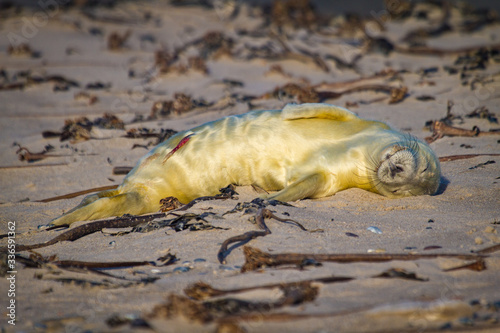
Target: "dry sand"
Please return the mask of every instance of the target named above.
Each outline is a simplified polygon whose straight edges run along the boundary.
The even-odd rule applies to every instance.
[[[398,52],[383,54],[367,49],[368,41],[358,30],[339,30],[339,16],[321,29],[283,28],[284,41],[299,56],[265,57],[283,50],[281,44],[269,36],[261,10],[238,3],[235,12],[231,0],[213,10],[198,6],[177,7],[153,2],[125,2],[114,8],[50,8],[46,22],[40,9],[0,12],[0,63],[2,87],[25,80],[27,70],[32,77],[62,76],[79,84],[64,91],[54,91],[54,81],[0,90],[0,234],[6,234],[9,221],[15,222],[16,244],[32,244],[51,239],[63,231],[39,232],[36,228],[78,204],[82,197],[43,203],[38,200],[100,186],[119,184],[124,177],[111,174],[114,166],[133,166],[147,150],[142,148],[131,149],[134,144],[146,145],[156,139],[124,139],[125,130],[92,128],[91,140],[76,143],[41,137],[44,130],[60,131],[65,120],[84,116],[92,120],[110,112],[124,121],[127,129],[140,128],[184,130],[210,120],[255,109],[282,108],[293,96],[261,98],[265,94],[288,83],[303,84],[337,83],[371,76],[388,68],[400,72],[395,76],[379,78],[377,83],[409,88],[404,100],[390,105],[386,93],[368,91],[349,94],[324,101],[341,106],[358,104],[350,108],[364,118],[380,120],[420,138],[431,135],[424,127],[425,121],[445,118],[448,100],[453,102],[454,125],[468,130],[477,125],[483,132],[500,127],[497,122],[463,117],[482,105],[497,116],[500,103],[500,56],[486,60],[484,68],[465,70],[455,63],[459,54],[428,55]],[[67,332],[145,330],[137,327],[141,317],[157,332],[214,332],[217,328],[217,320],[202,324],[180,315],[147,317],[157,305],[165,303],[169,294],[185,296],[183,289],[200,280],[222,290],[298,281],[331,276],[348,276],[355,279],[342,283],[315,283],[319,293],[314,300],[269,311],[253,311],[251,317],[234,319],[237,326],[249,332],[371,332],[432,331],[444,328],[493,331],[500,329],[500,260],[498,251],[485,258],[486,270],[443,271],[471,261],[444,258],[378,263],[324,263],[320,266],[268,268],[255,272],[239,273],[244,261],[242,246],[234,249],[223,266],[217,260],[216,254],[223,240],[258,228],[241,212],[218,218],[208,215],[207,222],[220,229],[175,232],[170,227],[147,233],[131,233],[116,237],[114,229],[36,250],[45,259],[55,254],[59,260],[100,261],[153,261],[170,251],[180,259],[174,265],[162,267],[145,266],[105,271],[126,280],[57,267],[49,263],[41,268],[27,268],[17,258],[14,299],[8,295],[10,273],[0,280],[1,330]],[[307,233],[290,224],[268,221],[272,234],[252,240],[248,245],[270,253],[451,253],[468,254],[500,243],[497,231],[500,219],[499,156],[482,156],[442,163],[443,185],[438,195],[390,200],[355,188],[328,198],[295,202],[293,207],[271,207],[277,216],[292,218],[310,229],[323,228],[323,233]],[[453,30],[422,39],[425,44],[434,49],[449,50],[499,45],[500,23],[492,23],[470,32],[458,31],[463,18],[455,7],[448,18]],[[234,41],[229,53],[213,46],[205,48],[207,73],[187,66],[189,57],[195,56],[202,47],[198,43],[184,50],[173,64],[188,67],[183,73],[176,67],[163,74],[155,65],[155,51],[163,48],[172,52],[212,31],[219,31]],[[499,135],[472,137],[443,137],[430,144],[439,156],[500,153]],[[428,20],[384,18],[383,23],[387,30],[377,34],[407,48],[401,38],[418,27],[428,27],[440,20],[441,9],[430,6]],[[229,101],[147,121],[154,102],[173,100],[176,93],[183,93],[208,104]],[[241,202],[248,202],[258,195],[252,188],[239,187],[239,199],[202,202],[188,210],[193,213],[213,212],[219,216]],[[255,302],[276,301],[283,295],[277,287],[228,296]],[[38,153],[48,144],[56,148],[48,154],[61,155],[30,163],[18,160],[16,143]],[[405,269],[426,281],[374,277],[391,268]],[[113,31],[123,35],[128,29],[132,33],[119,50],[108,50],[107,39]],[[9,53],[13,38],[27,43],[39,57]],[[16,326],[9,325],[9,300],[16,299]],[[112,328],[106,321],[115,315],[127,322]],[[97,97],[97,102],[74,98],[81,91]],[[333,57],[348,63],[360,56],[353,69],[340,66]],[[110,86],[97,90],[87,89],[86,84],[99,82]],[[322,60],[329,70],[322,69],[304,50]],[[154,283],[134,284],[129,281],[157,277]],[[380,228],[381,235],[366,230],[371,225]],[[288,313],[291,317],[268,317],[273,313]],[[445,66],[458,67],[458,73],[448,73]],[[269,70],[278,64],[283,72]],[[133,121],[140,114],[144,120]],[[428,101],[416,99],[425,95]]]

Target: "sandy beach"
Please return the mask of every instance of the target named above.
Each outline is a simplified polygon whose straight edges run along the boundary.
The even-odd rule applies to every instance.
[[[498,122],[500,99],[500,23],[497,12],[464,4],[402,2],[368,15],[320,12],[306,1],[285,1],[253,6],[243,1],[129,1],[107,6],[84,5],[63,6],[60,0],[18,8],[5,5],[0,11],[0,240],[2,264],[0,268],[1,332],[410,332],[461,331],[497,332],[500,328],[500,126]],[[128,169],[167,135],[227,116],[255,110],[281,109],[288,103],[322,102],[345,107],[363,118],[385,122],[395,129],[427,141],[441,161],[442,181],[437,195],[391,199],[359,189],[348,189],[330,197],[265,207],[280,219],[289,219],[304,225],[306,232],[292,222],[265,219],[271,233],[242,243],[231,243],[223,264],[216,257],[225,239],[257,230],[254,199],[260,194],[254,187],[238,187],[232,199],[200,201],[187,210],[152,220],[165,226],[144,232],[131,228],[105,228],[73,240],[27,250],[21,246],[43,243],[90,222],[77,222],[68,229],[45,230],[43,226],[78,204],[85,195],[45,200],[85,190],[119,185]],[[234,209],[238,205],[255,210]]]

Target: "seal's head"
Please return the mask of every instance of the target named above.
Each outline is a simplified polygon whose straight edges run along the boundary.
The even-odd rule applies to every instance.
[[[378,192],[388,197],[402,197],[428,194],[429,195],[435,194],[439,186],[441,177],[439,161],[431,148],[424,143],[412,137],[409,137],[404,140],[391,145],[382,150],[380,156],[377,160],[373,176],[373,184]]]

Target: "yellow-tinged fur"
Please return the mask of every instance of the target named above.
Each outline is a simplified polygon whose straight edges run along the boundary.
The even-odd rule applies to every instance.
[[[184,204],[200,196],[213,195],[221,188],[229,184],[258,186],[268,191],[277,191],[268,198],[286,201],[329,196],[339,191],[352,187],[358,187],[390,197],[395,197],[436,193],[440,179],[440,169],[438,160],[430,148],[423,142],[393,130],[383,123],[361,119],[346,109],[326,104],[291,104],[282,110],[256,111],[220,119],[177,134],[155,148],[142,158],[117,189],[100,192],[86,197],[80,205],[53,221],[51,225],[62,225],[81,220],[90,220],[125,214],[142,214],[158,211],[160,199],[170,196],[176,197]]]

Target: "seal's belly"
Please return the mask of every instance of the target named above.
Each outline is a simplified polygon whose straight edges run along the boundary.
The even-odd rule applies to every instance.
[[[316,166],[311,159],[315,152],[326,141],[331,145],[336,132],[331,121],[326,120],[285,122],[279,117],[280,113],[275,111],[265,111],[230,117],[198,127],[186,132],[181,133],[157,147],[149,154],[154,157],[145,169],[140,167],[126,178],[131,183],[147,183],[159,191],[159,197],[166,193],[175,193],[181,202],[189,201],[200,196],[216,194],[220,188],[229,184],[244,185],[256,185],[268,191],[281,190],[303,174]],[[188,136],[190,140],[173,154],[164,163],[164,157],[175,148],[179,140]],[[145,164],[146,157],[139,165]],[[345,125],[342,131],[346,130]]]
[[[297,160],[296,156],[291,158],[290,147],[279,140],[279,134],[271,130],[269,122],[261,125],[249,122],[241,123],[224,122],[214,127],[200,129],[200,131],[194,133],[189,142],[171,157],[165,165],[163,176],[170,187],[183,192],[187,197],[192,198],[217,193],[218,189],[229,184],[244,185],[256,185],[267,190],[278,190],[285,187],[291,171]]]

